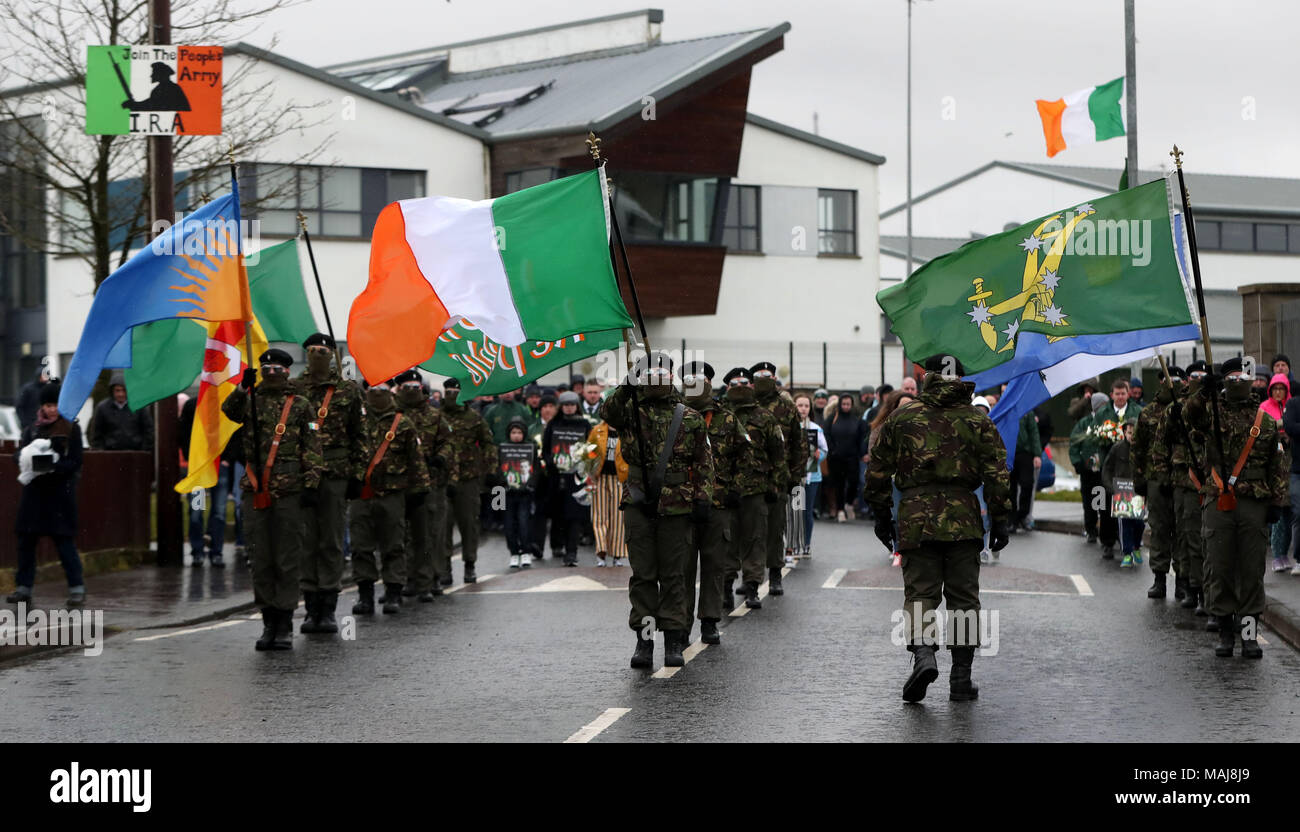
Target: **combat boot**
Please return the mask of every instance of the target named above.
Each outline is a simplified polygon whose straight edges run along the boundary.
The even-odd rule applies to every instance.
[[[903,700],[910,702],[918,702],[924,698],[928,685],[938,677],[938,669],[935,654],[935,647],[931,645],[915,645],[910,648],[913,652],[913,669],[903,689]]]
[[[954,647],[951,652],[953,664],[950,673],[950,701],[968,701],[978,699],[979,687],[971,681],[971,672],[975,648],[968,646],[966,647]]]
[[[361,581],[358,585],[359,598],[352,608],[353,615],[373,615],[374,611],[374,581]]]
[[[338,626],[335,617],[335,612],[339,593],[335,591],[318,591],[317,596],[317,611],[315,621],[315,632],[331,634],[338,632]]]
[[[637,636],[637,645],[633,657],[631,658],[630,667],[638,669],[649,669],[653,663],[653,657],[654,643],[652,639],[643,639],[638,631]]]
[[[1154,573],[1154,580],[1152,585],[1147,592],[1147,597],[1151,599],[1165,599],[1167,592],[1167,577],[1166,573],[1159,573]]]
[[[703,619],[701,622],[701,641],[705,644],[715,645],[720,643],[720,636],[717,625],[717,621],[712,619]]]
[[[1208,613],[1204,606],[1204,588],[1198,588],[1196,595],[1196,604],[1194,610],[1194,614],[1197,616],[1207,616]]]
[[[776,596],[780,596],[784,594],[782,579],[782,570],[779,566],[775,568],[769,568],[769,594]]]
[[[320,632],[318,628],[316,619],[318,614],[319,593],[312,591],[303,591],[304,598],[305,616],[300,628],[300,632],[304,634],[308,634]]]
[[[1175,581],[1174,600],[1180,602],[1184,600],[1187,594],[1187,589],[1188,583],[1186,579],[1180,576],[1176,576]]]
[[[724,575],[723,586],[723,609],[729,612],[735,608],[735,602],[734,583],[737,577],[735,573],[728,573]]]
[[[664,667],[679,667],[684,666],[685,662],[683,654],[684,640],[682,631],[666,630],[664,634],[664,646],[665,654]]]
[[[1188,584],[1185,597],[1181,600],[1181,607],[1185,609],[1195,609],[1198,605],[1197,597],[1201,590],[1199,586],[1195,586]]]
[[[255,645],[255,649],[259,651],[271,650],[276,634],[276,609],[269,607],[261,609],[263,625],[263,630],[261,635]]]
[[[759,609],[763,606],[759,595],[759,583],[752,581],[745,583],[744,590],[746,597],[745,602],[745,606],[750,609]]]
[[[405,585],[400,593],[402,597],[414,597],[419,594],[414,585],[410,584],[411,585]]]
[[[464,564],[463,582],[467,584],[476,583],[477,579],[475,564],[471,563]]]
[[[1205,630],[1207,632],[1213,632],[1215,633],[1220,632],[1220,623],[1217,617],[1213,616],[1209,616],[1206,621]]]
[[[402,585],[384,583],[385,595],[378,600],[382,605],[382,612],[385,614],[395,614],[400,612]]]
[[[1242,649],[1241,654],[1243,658],[1258,659],[1262,658],[1263,652],[1258,643],[1257,638],[1253,637],[1247,638],[1247,630],[1254,631],[1254,625],[1247,626],[1246,618],[1253,618],[1257,623],[1258,617],[1243,617],[1239,628],[1241,639]]]
[[[1215,656],[1220,657],[1232,657],[1237,636],[1232,615],[1218,617],[1219,629],[1219,642],[1215,649]]]
[[[293,610],[275,610],[276,624],[271,650],[293,650]]]

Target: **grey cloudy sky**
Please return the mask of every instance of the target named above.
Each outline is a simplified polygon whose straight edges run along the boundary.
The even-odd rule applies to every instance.
[[[991,160],[1047,162],[1035,98],[1052,98],[1119,77],[1124,71],[1123,0],[1038,3],[1008,0],[920,0],[914,8],[914,189],[918,193]],[[1300,107],[1294,87],[1300,64],[1294,40],[1300,29],[1300,3],[1284,0],[1137,0],[1140,165],[1145,168],[1160,166],[1175,140],[1186,153],[1187,168],[1203,172],[1300,177]],[[887,156],[881,183],[881,209],[902,202],[905,192],[906,0],[743,0],[663,0],[665,41],[792,23],[783,51],[759,64],[753,75],[749,110],[808,130],[817,111],[822,135]],[[279,52],[311,64],[323,65],[640,8],[650,3],[600,4],[522,0],[313,0],[305,5],[280,12],[251,41],[266,46],[270,31],[279,33]],[[1121,167],[1126,149],[1122,138],[1059,153],[1053,161],[1071,165]],[[945,119],[945,98],[950,100],[956,118]]]

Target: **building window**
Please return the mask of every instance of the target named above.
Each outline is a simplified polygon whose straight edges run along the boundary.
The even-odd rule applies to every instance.
[[[719,186],[724,181],[714,177],[698,177],[653,173],[620,172],[613,177],[614,206],[622,230],[630,240],[721,245],[722,226],[717,197]]]
[[[1287,249],[1287,226],[1282,224],[1270,224],[1260,223],[1255,225],[1255,250],[1262,252],[1278,252],[1285,253]]]
[[[819,254],[853,255],[857,253],[856,244],[856,191],[844,190],[818,189],[818,212]]]
[[[424,196],[424,173],[419,171],[257,164],[250,178],[263,234],[274,236],[296,236],[299,230],[297,214],[303,213],[309,233],[323,237],[364,238],[369,236],[380,211],[391,202]]]
[[[760,188],[755,186],[730,185],[723,227],[722,242],[730,251],[749,252],[761,252],[760,219]]]
[[[1300,225],[1290,225],[1288,235],[1289,235],[1288,252],[1294,254],[1300,254]]]
[[[551,181],[556,178],[557,169],[550,167],[540,167],[506,173],[506,193],[512,193]]]
[[[1221,249],[1227,251],[1254,251],[1253,227],[1251,223],[1245,222],[1221,222]]]
[[[882,343],[890,344],[899,342],[898,336],[893,332],[891,323],[887,315],[881,314],[881,339]]]

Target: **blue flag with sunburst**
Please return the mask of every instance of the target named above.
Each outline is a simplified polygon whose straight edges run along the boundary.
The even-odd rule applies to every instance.
[[[74,419],[103,369],[131,367],[131,329],[136,326],[163,319],[188,318],[211,322],[252,319],[247,282],[240,251],[242,241],[237,183],[232,181],[232,192],[205,205],[159,235],[100,284],[63,383],[59,400],[59,411],[65,418]]]

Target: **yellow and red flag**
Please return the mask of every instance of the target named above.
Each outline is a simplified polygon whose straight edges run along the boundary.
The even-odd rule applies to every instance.
[[[197,488],[210,488],[216,485],[220,456],[230,438],[240,426],[227,418],[221,410],[222,404],[237,387],[246,368],[257,368],[257,357],[268,349],[267,339],[259,323],[254,317],[251,322],[253,355],[248,355],[246,350],[245,325],[244,321],[226,321],[207,324],[208,333],[200,386],[189,444],[189,474],[174,487],[178,493],[188,493]]]

